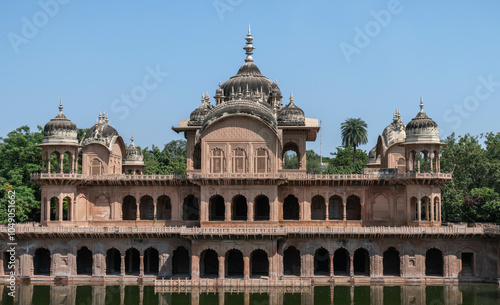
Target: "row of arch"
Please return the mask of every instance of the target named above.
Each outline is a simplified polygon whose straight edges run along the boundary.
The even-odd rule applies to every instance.
[[[411,220],[416,221],[441,221],[441,211],[440,198],[436,195],[433,200],[428,196],[424,196],[419,200],[415,197],[411,197],[410,202]]]
[[[339,248],[331,256],[328,250],[322,247],[317,249],[314,254],[314,275],[332,275],[346,276],[351,275],[370,276],[370,255],[368,250],[364,248],[358,248],[354,253],[352,263],[348,249]],[[111,248],[106,251],[106,274],[111,275],[117,274],[140,275],[142,263],[144,274],[158,275],[160,264],[159,253],[157,249],[150,247],[145,250],[141,260],[141,253],[135,248],[128,248],[123,256],[117,248]],[[216,251],[212,249],[205,249],[200,256],[200,276],[205,278],[220,277],[220,264],[224,263],[225,277],[244,277],[245,263],[243,253],[237,249],[232,249],[226,252],[222,261]],[[173,251],[172,260],[172,275],[188,277],[191,272],[191,258],[188,250],[184,246],[180,246]],[[269,260],[267,252],[261,249],[255,249],[250,256],[249,267],[250,277],[269,276]],[[296,248],[290,245],[283,253],[283,275],[301,276],[301,252]],[[425,254],[425,274],[429,276],[444,276],[444,266],[443,253],[439,249],[431,248]],[[393,247],[389,247],[383,254],[383,276],[401,276],[401,267],[400,253]],[[49,250],[45,248],[39,248],[35,251],[34,260],[34,275],[51,275],[51,255]],[[92,275],[93,261],[92,251],[84,246],[77,251],[76,260],[77,275]]]

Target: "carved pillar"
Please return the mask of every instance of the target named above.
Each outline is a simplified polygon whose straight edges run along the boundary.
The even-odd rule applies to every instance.
[[[124,276],[125,274],[125,255],[121,255],[120,260],[121,258],[120,271],[121,275]]]
[[[63,172],[64,166],[63,168],[64,162],[63,163],[64,159],[64,154],[60,154],[59,156],[59,160],[58,160],[60,163],[60,173],[64,173]]]
[[[218,257],[219,261],[219,279],[224,279],[225,277],[225,256],[220,256]]]
[[[191,257],[191,279],[194,280],[199,280],[200,276],[200,266],[199,262],[200,260],[199,256],[193,255]]]
[[[421,198],[419,198],[417,202],[417,208],[418,220],[420,223],[421,219]]]
[[[58,200],[58,219],[59,221],[63,221],[63,196],[61,195],[59,195]]]
[[[330,257],[329,255],[330,265],[330,276],[333,277],[334,275],[334,262],[333,255],[331,255]]]
[[[249,279],[250,277],[250,257],[246,256],[243,257],[244,263],[244,277],[245,279]]]
[[[153,199],[153,220],[157,221],[157,205],[158,207],[157,202],[158,198],[156,195]]]
[[[433,164],[435,159],[434,153],[430,153],[430,172],[433,172],[434,168]]]
[[[416,172],[419,173],[420,173],[421,163],[420,165],[421,158],[420,151],[418,154],[417,165],[417,167]]]
[[[145,270],[144,266],[145,268],[144,263],[144,256],[142,255],[140,255],[140,269],[139,271],[141,276],[145,275],[144,274],[144,268]]]
[[[254,206],[255,206],[254,202],[248,202],[247,209],[247,221],[254,221]]]
[[[346,200],[343,200],[343,220],[345,223],[346,219]]]
[[[325,220],[327,220],[328,222],[329,218],[329,202],[328,198],[326,199],[325,200]]]
[[[429,199],[430,203],[430,217],[431,221],[435,221],[436,220],[435,217],[435,211],[434,200]]]
[[[47,151],[47,173],[50,173],[51,171],[51,153],[50,155]]]
[[[49,199],[51,198],[47,199],[46,203],[45,210],[46,221],[49,222],[50,222],[51,218],[50,220],[50,209],[51,199]]]
[[[349,261],[350,259],[349,264],[350,276],[353,277],[354,275],[354,269],[353,258],[354,260],[353,256],[349,256]]]
[[[232,206],[231,202],[225,202],[225,221],[231,221],[231,206]]]
[[[140,198],[138,202],[136,198],[136,220],[140,220]],[[135,197],[138,198],[138,196]]]

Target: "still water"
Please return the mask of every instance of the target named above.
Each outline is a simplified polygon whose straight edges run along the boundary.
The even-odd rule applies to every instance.
[[[424,286],[321,286],[302,288],[223,288],[156,288],[152,286],[95,286],[73,285],[21,285],[16,287],[16,300],[8,296],[6,287],[0,286],[2,298],[1,304],[15,304],[26,305],[30,304],[57,305],[61,304],[74,305],[100,304],[105,305],[139,304],[148,305],[195,305],[202,304],[213,305],[232,304],[257,305],[273,304],[294,305],[351,304],[430,304],[434,305],[443,304],[500,304],[500,288],[495,285]]]

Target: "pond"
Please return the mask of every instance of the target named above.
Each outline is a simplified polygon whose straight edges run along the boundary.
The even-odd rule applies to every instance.
[[[80,305],[92,304],[113,305],[139,304],[148,305],[165,305],[169,304],[180,305],[192,305],[205,304],[209,305],[236,304],[260,305],[271,304],[295,305],[352,304],[455,304],[500,304],[500,288],[496,285],[489,285],[475,284],[475,285],[421,286],[384,286],[380,285],[364,286],[320,286],[296,288],[279,287],[219,288],[212,287],[202,288],[181,287],[177,288],[131,285],[22,285],[16,286],[16,300],[6,294],[10,291],[4,286],[0,286],[2,299],[1,304]]]

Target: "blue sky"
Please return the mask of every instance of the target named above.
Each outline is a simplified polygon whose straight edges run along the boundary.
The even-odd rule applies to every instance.
[[[440,125],[442,139],[450,134],[499,132],[498,115],[500,108],[500,38],[499,1],[272,1],[227,0],[201,1],[97,1],[55,0],[29,1],[5,0],[0,3],[0,97],[2,108],[0,115],[0,137],[21,125],[42,126],[57,114],[59,99],[63,101],[65,114],[80,128],[92,127],[101,109],[109,114],[111,123],[128,143],[132,132],[141,147],[163,144],[182,137],[170,129],[199,105],[202,91],[214,95],[219,79],[223,82],[236,73],[245,58],[243,47],[248,23],[252,26],[255,50],[253,56],[262,73],[273,80],[277,78],[283,95],[287,97],[293,91],[295,103],[305,111],[307,117],[321,119],[323,128],[323,155],[328,156],[340,143],[340,123],[350,117],[360,117],[368,123],[369,143],[362,148],[368,149],[376,144],[377,137],[391,121],[394,110],[399,107],[404,122],[408,123],[419,110],[419,98],[423,96],[426,113]],[[319,139],[307,146],[319,152]],[[123,97],[133,93],[136,99],[128,102]]]

